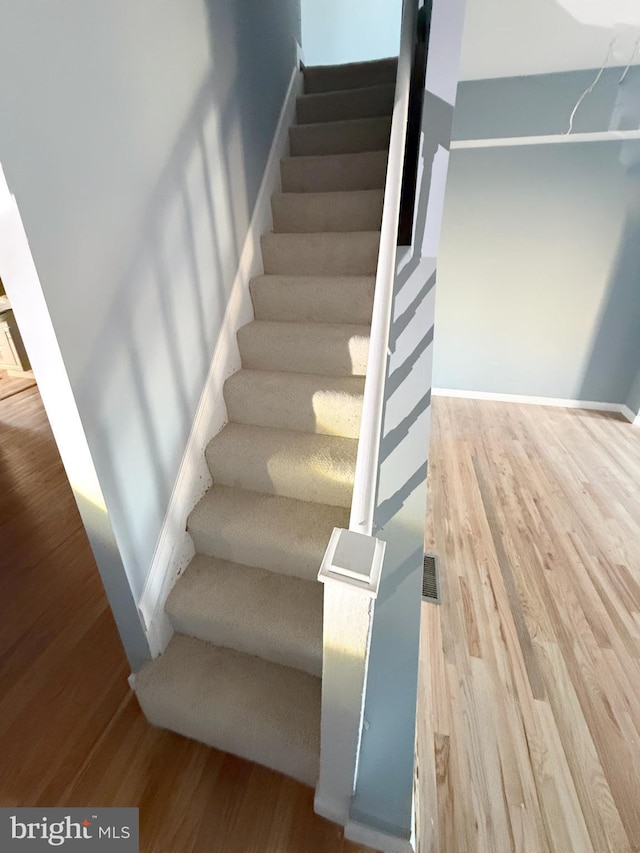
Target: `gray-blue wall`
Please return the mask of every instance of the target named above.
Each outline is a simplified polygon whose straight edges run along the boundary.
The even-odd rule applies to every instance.
[[[449,171],[438,276],[434,365],[434,386],[453,389],[624,403],[640,365],[640,190],[635,163],[640,156],[640,142],[599,142],[502,147],[453,151]],[[470,82],[460,84],[453,132],[457,140],[553,134],[566,132],[572,108],[597,72],[586,72]],[[607,130],[615,107],[622,69],[609,70],[576,113],[573,132]],[[624,86],[638,87],[638,77],[631,73]]]
[[[460,140],[538,135],[562,134],[567,132],[572,111],[580,96],[592,85],[597,73],[596,69],[485,80],[464,81],[460,85],[454,121],[453,139]],[[619,81],[625,69],[611,68],[605,70],[591,93],[585,97],[575,114],[572,133],[601,131],[608,128],[620,86]],[[627,75],[624,88],[635,87],[640,77],[640,69],[633,68]]]
[[[282,103],[295,63],[295,39],[300,40],[300,0],[133,0],[124,4],[109,0],[33,0],[25,2],[5,2],[0,11],[0,160],[18,202],[134,596],[142,590],[211,359]]]

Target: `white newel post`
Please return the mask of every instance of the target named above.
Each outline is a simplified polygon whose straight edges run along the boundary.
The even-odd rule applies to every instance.
[[[323,653],[320,771],[315,797],[315,812],[344,826],[348,822],[350,804],[354,790],[361,733],[372,618],[379,586],[385,543],[373,537],[351,531],[335,528],[330,539],[317,579],[324,584]]]

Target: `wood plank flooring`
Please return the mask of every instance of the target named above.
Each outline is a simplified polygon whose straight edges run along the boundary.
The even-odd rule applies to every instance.
[[[430,465],[430,495],[426,547],[441,558],[442,606],[423,604],[419,715],[417,799],[420,853],[501,853],[507,851],[574,853],[623,853],[640,850],[640,432],[620,417],[603,413],[436,397]]]
[[[5,370],[0,369],[0,401],[14,395],[35,385],[35,380],[32,375],[11,375]]]
[[[256,765],[149,726],[127,684],[128,669],[82,525],[35,387],[0,402],[0,806],[138,806],[140,811],[142,853],[366,853],[367,848],[344,841],[340,828],[314,814],[312,789]]]

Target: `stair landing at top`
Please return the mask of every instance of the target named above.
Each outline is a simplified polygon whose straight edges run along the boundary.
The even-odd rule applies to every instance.
[[[397,68],[397,56],[383,59],[339,65],[312,66],[304,68],[305,92],[309,94],[395,83]]]

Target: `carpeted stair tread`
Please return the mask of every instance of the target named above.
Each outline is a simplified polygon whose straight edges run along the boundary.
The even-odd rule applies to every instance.
[[[317,503],[349,508],[351,503],[357,446],[355,439],[229,422],[209,444],[205,455],[214,483]]]
[[[304,373],[316,373],[328,376],[364,376],[366,372],[370,330],[369,326],[361,325],[260,321],[256,320],[242,327],[238,333],[238,341],[243,367],[249,369],[258,369]]]
[[[369,231],[380,230],[382,216],[383,194],[381,189],[312,193],[275,193],[271,201],[273,216],[274,232],[284,233]]]
[[[176,633],[162,656],[144,666],[136,676],[135,689],[141,707],[151,723],[256,762],[311,785],[317,782],[319,759],[321,680],[295,669],[278,665],[253,656],[214,646]]]
[[[322,648],[323,588],[319,583],[196,554],[170,594],[165,608],[176,631],[216,645],[255,655],[275,663],[301,670],[320,677],[322,673]]]
[[[287,275],[316,275],[320,276],[343,275],[375,275],[376,270],[380,238],[380,231],[349,232],[289,233],[270,233],[262,235],[261,241],[264,270],[266,274]]]
[[[256,320],[338,323],[368,325],[371,321],[375,283],[375,276],[297,276],[267,275],[257,277],[251,281],[250,286]]]
[[[281,160],[281,177],[282,191],[287,193],[349,191],[353,190],[384,189],[388,155],[386,150],[326,155],[316,155],[296,157],[286,157]]]
[[[335,377],[261,370],[239,370],[225,382],[224,393],[229,419],[233,422],[285,429],[290,429],[327,435],[335,435],[357,439],[359,434],[364,385],[363,377]]]
[[[367,87],[372,85],[388,83],[395,83],[397,70],[397,57],[379,59],[338,65],[308,66],[304,68],[305,93],[314,93],[357,88],[361,86]]]
[[[238,563],[257,567],[310,580],[315,579],[333,527],[348,527],[349,511],[344,508],[308,502],[220,485],[214,483],[192,511],[188,520],[188,530],[194,542],[196,552]]]
[[[395,83],[384,83],[376,85],[343,90],[301,95],[297,100],[296,109],[297,123],[302,124],[348,120],[369,117],[390,116],[393,110],[395,91]]]
[[[334,122],[320,122],[294,125],[289,129],[290,156],[319,155],[362,152],[372,150],[382,150],[388,148],[391,128],[391,116],[375,116],[356,119],[345,119]]]

